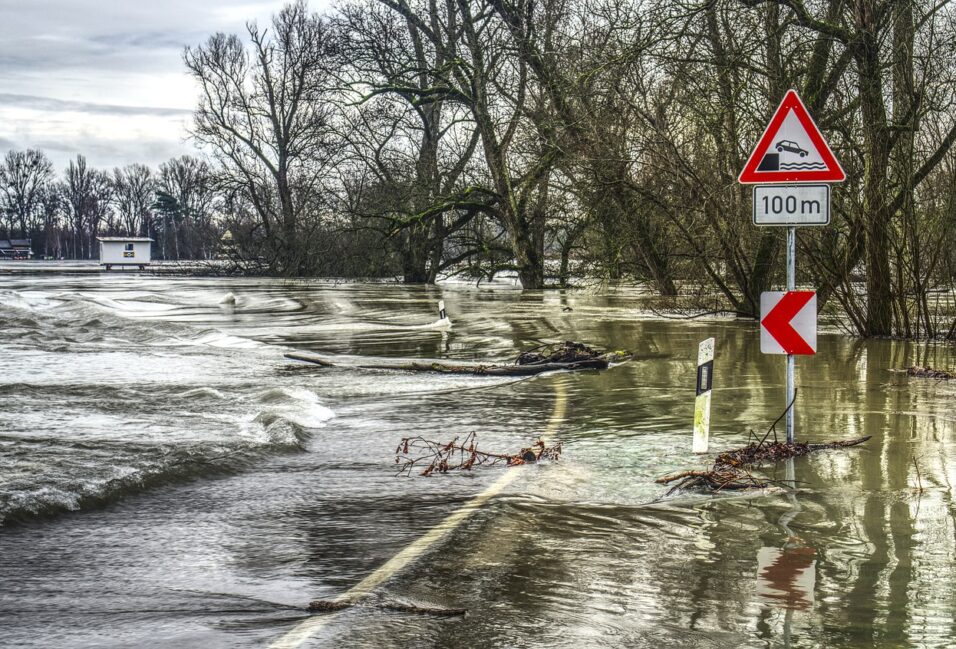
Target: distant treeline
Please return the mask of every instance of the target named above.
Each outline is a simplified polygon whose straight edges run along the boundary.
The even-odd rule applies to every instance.
[[[798,89],[847,172],[847,181],[834,188],[832,225],[799,231],[799,283],[818,288],[820,304],[836,301],[860,335],[955,336],[952,306],[956,281],[956,55],[956,10],[948,4],[902,0],[705,0],[675,3],[670,0],[347,0],[327,15],[312,14],[304,0],[288,5],[267,25],[250,25],[243,35],[218,34],[184,52],[185,66],[202,89],[191,133],[210,157],[213,224],[233,232],[237,255],[273,274],[401,275],[408,282],[431,282],[447,271],[489,277],[503,270],[515,271],[526,289],[566,283],[575,275],[644,281],[665,296],[702,289],[739,314],[756,315],[760,293],[783,282],[784,231],[751,225],[751,190],[735,182],[747,156],[788,87]],[[148,209],[155,233],[173,231],[155,198]]]
[[[155,239],[154,255],[162,259],[208,259],[217,253],[224,223],[219,212],[220,203],[208,163],[188,156],[172,159],[153,170],[144,165],[134,164],[108,171],[91,168],[82,154],[70,162],[61,176],[57,176],[50,161],[41,150],[8,151],[0,164],[0,238],[30,238],[35,256],[75,259],[98,258],[97,236],[148,236]]]

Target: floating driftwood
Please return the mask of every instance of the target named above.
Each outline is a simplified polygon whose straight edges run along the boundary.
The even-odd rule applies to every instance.
[[[386,602],[376,604],[372,607],[383,609],[421,615],[432,615],[446,617],[465,616],[467,609],[455,608],[423,607],[412,605]],[[347,600],[313,600],[308,606],[308,611],[319,612],[333,612],[357,606],[357,602]]]
[[[605,369],[612,363],[624,362],[632,356],[625,351],[599,352],[582,344],[569,341],[556,345],[543,345],[522,353],[512,364],[477,363],[479,362],[400,359],[378,359],[371,363],[361,360],[326,356],[307,352],[291,352],[284,355],[288,358],[313,363],[325,367],[343,367],[357,369],[392,370],[490,376],[529,376],[551,371],[562,370]]]
[[[557,460],[561,453],[561,443],[548,447],[540,438],[532,446],[525,448],[514,454],[504,454],[481,451],[477,446],[477,437],[475,433],[469,433],[460,443],[457,437],[450,442],[440,442],[426,439],[420,436],[402,438],[396,450],[395,464],[399,465],[398,475],[411,475],[412,470],[420,466],[426,465],[419,475],[425,476],[457,470],[470,470],[476,466],[502,464],[513,466],[537,462],[543,460]]]
[[[928,367],[912,366],[904,370],[908,376],[941,380],[949,380],[956,379],[956,374],[944,370],[940,370]]]
[[[767,488],[772,485],[791,486],[782,481],[754,477],[747,469],[805,455],[821,450],[852,447],[866,442],[872,436],[867,436],[849,440],[842,440],[825,443],[780,442],[776,438],[776,425],[793,406],[793,401],[773,423],[761,439],[757,440],[752,431],[755,441],[744,447],[719,454],[710,470],[691,470],[665,476],[655,481],[660,484],[677,483],[665,495],[669,495],[681,489],[700,488],[715,491],[753,489]],[[774,441],[767,441],[772,433]]]

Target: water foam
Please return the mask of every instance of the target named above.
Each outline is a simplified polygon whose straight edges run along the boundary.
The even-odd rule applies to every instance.
[[[257,395],[255,399],[266,407],[254,416],[253,420],[262,422],[267,427],[277,419],[283,419],[304,428],[319,428],[324,426],[327,421],[335,416],[334,411],[320,403],[318,396],[305,388],[285,387],[267,389]]]

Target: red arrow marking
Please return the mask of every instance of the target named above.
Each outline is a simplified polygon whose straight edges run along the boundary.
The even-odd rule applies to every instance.
[[[814,350],[791,325],[791,321],[815,295],[815,291],[791,291],[786,293],[762,320],[761,324],[788,354],[814,354]]]

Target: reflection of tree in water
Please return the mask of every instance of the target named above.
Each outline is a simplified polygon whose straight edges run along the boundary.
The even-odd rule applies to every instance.
[[[386,586],[385,595],[417,603],[469,608],[466,625],[426,619],[404,622],[403,638],[426,636],[433,646],[512,645],[533,637],[536,645],[565,644],[590,632],[602,635],[599,642],[613,646],[698,644],[689,637],[733,647],[755,641],[775,646],[793,638],[808,646],[943,644],[953,629],[946,612],[953,603],[954,521],[946,451],[954,434],[943,389],[931,382],[919,384],[885,370],[912,363],[913,346],[889,341],[855,341],[823,335],[820,356],[798,362],[798,439],[809,441],[876,435],[860,452],[829,452],[795,461],[801,507],[791,524],[806,546],[785,550],[759,574],[777,596],[763,597],[757,591],[755,568],[760,547],[781,548],[787,541],[777,523],[792,505],[778,496],[702,501],[691,495],[650,508],[637,503],[608,505],[586,502],[591,493],[581,486],[580,502],[564,503],[546,488],[533,490],[543,497],[513,496],[494,501],[414,566]],[[576,441],[606,442],[608,466],[588,466],[589,471],[629,474],[620,457],[624,448],[643,466],[656,461],[641,434],[674,428],[675,445],[681,439],[680,384],[692,394],[695,344],[710,327],[677,327],[673,323],[587,318],[579,301],[573,316],[559,315],[580,339],[634,348],[639,358],[617,372],[567,377],[573,409],[561,430],[569,462],[574,462]],[[783,396],[783,359],[761,355],[749,325],[721,322],[719,327],[715,437],[725,449],[745,440],[746,427],[768,422],[779,413]],[[548,392],[528,383],[513,404],[495,393],[495,408],[527,422],[545,420],[552,405]],[[520,308],[523,317],[510,330],[518,340],[546,332],[525,309],[559,309],[560,302],[522,305],[518,299],[505,308]],[[919,459],[925,491],[916,507],[913,455]],[[814,570],[815,592],[808,592],[798,577]],[[642,350],[652,350],[668,358],[639,360]],[[548,481],[556,475],[542,472],[529,479]],[[422,524],[411,517],[401,524],[411,529]]]
[[[912,344],[884,341],[857,342],[840,347],[851,352],[841,363],[847,369],[845,398],[836,399],[832,414],[822,419],[832,426],[846,426],[860,434],[875,434],[869,449],[848,463],[838,457],[822,457],[810,464],[821,468],[819,479],[825,490],[820,492],[834,531],[820,540],[825,559],[820,563],[818,589],[830,594],[824,611],[830,639],[841,642],[872,643],[886,642],[901,643],[917,642],[933,616],[940,614],[927,600],[942,600],[951,605],[951,588],[940,585],[952,583],[952,566],[944,557],[953,555],[952,518],[933,502],[935,497],[924,498],[917,509],[912,488],[915,484],[914,455],[919,456],[924,483],[949,484],[947,464],[938,460],[947,450],[941,428],[942,401],[886,371],[905,362],[915,349]],[[938,632],[926,631],[931,643],[942,639]]]

